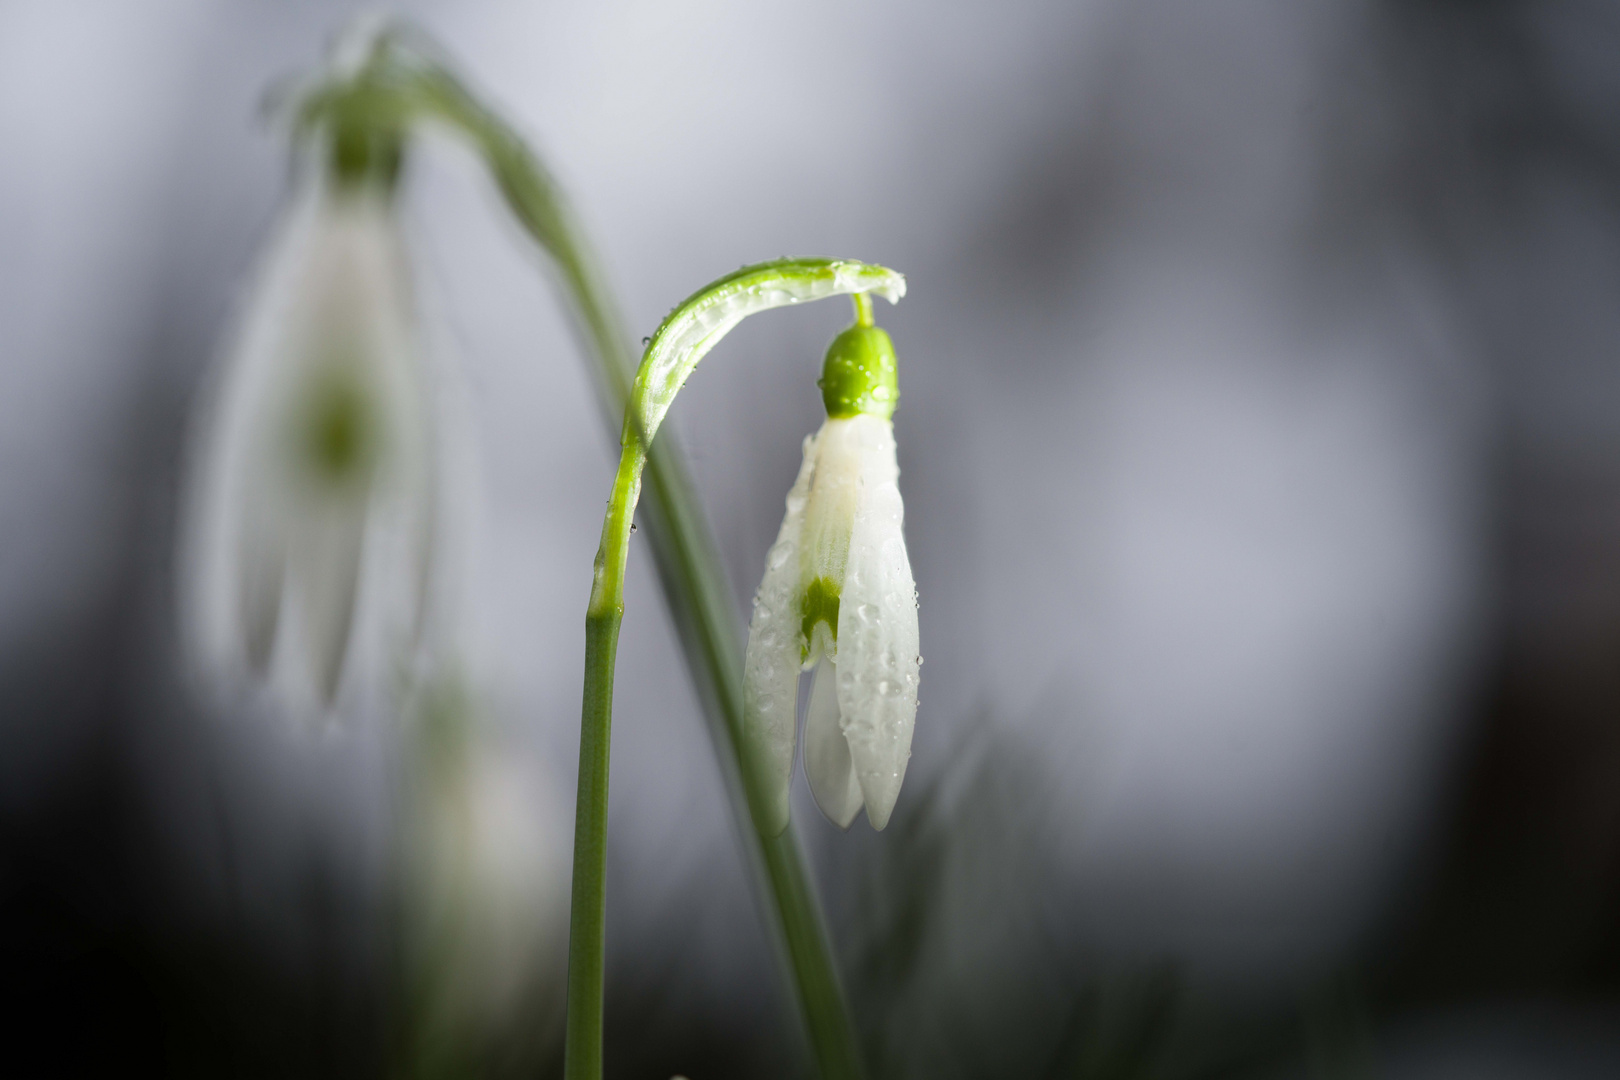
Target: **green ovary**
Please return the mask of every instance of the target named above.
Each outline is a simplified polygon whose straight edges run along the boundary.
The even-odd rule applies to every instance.
[[[888,419],[892,417],[898,401],[897,366],[892,341],[884,330],[875,326],[857,325],[846,329],[834,339],[827,351],[820,386],[827,415],[832,418],[846,418],[865,413]]]

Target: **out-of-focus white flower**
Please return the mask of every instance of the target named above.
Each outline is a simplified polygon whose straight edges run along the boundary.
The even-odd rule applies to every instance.
[[[463,692],[442,686],[428,693],[415,730],[418,742],[405,848],[407,948],[413,1053],[424,1075],[487,1071],[488,1060],[525,1061],[537,1069],[560,1039],[565,995],[570,874],[569,814],[555,786],[532,759],[495,745],[479,730]]]
[[[805,441],[803,466],[787,498],[787,512],[755,599],[744,668],[744,738],[757,816],[767,832],[779,832],[786,825],[795,736],[799,672],[815,671],[805,727],[805,772],[820,810],[838,825],[847,828],[863,805],[875,830],[886,826],[899,793],[909,755],[917,703],[919,656],[916,593],[902,529],[903,511],[891,417],[898,397],[893,347],[884,331],[870,325],[869,305],[858,304],[861,322],[840,335],[830,347],[821,385],[828,416],[820,431]]]
[[[269,261],[193,437],[181,576],[188,651],[207,682],[230,689],[249,679],[270,682],[286,705],[315,712],[328,707],[358,668],[360,690],[369,691],[396,673],[418,641],[434,544],[436,487],[433,413],[409,271],[390,194],[395,157],[383,177],[341,177],[343,145],[337,144],[331,173],[307,185]]]

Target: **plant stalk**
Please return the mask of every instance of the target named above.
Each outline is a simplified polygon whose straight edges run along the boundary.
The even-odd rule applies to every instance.
[[[612,699],[616,649],[622,614],[618,610],[599,614],[593,611],[587,618],[585,678],[572,883],[567,996],[565,1075],[569,1080],[596,1080],[602,1076],[604,993],[606,836]]]

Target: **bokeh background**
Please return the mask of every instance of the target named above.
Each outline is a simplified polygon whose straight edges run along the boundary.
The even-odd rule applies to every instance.
[[[575,199],[638,337],[696,286],[747,261],[812,252],[874,260],[907,272],[908,299],[878,313],[901,352],[900,461],[926,660],[911,772],[890,830],[837,832],[798,790],[795,806],[878,1076],[1620,1076],[1620,64],[1620,8],[1586,0],[990,4],[506,3],[402,4],[537,146]],[[314,70],[355,5],[257,0],[4,0],[0,23],[0,949],[11,999],[1,1051],[22,1075],[70,1075],[92,1065],[168,1075],[377,1075],[399,1071],[390,1015],[399,904],[399,745],[385,723],[306,731],[203,710],[181,676],[175,625],[176,527],[188,419],[290,194],[286,138],[263,103],[277,81]],[[460,625],[465,680],[500,764],[494,840],[566,874],[586,595],[613,456],[546,264],[512,225],[478,162],[450,141],[414,152],[401,194],[429,318],[463,388],[470,473]],[[624,1077],[806,1075],[805,1058],[646,549],[633,546],[614,742],[609,895],[609,1071]],[[739,597],[751,596],[820,402],[812,381],[846,308],[827,303],[749,321],[711,355],[672,411]],[[544,1044],[487,1066],[487,1075],[549,1067]],[[535,979],[561,979],[560,960],[540,949]]]

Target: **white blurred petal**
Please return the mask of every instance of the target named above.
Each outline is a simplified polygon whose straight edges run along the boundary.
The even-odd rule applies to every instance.
[[[903,505],[898,487],[898,469],[891,423],[864,414],[848,421],[859,430],[862,464],[840,608],[838,642],[838,699],[845,733],[872,826],[881,830],[887,823],[900,789],[909,757],[917,703],[919,644],[916,592],[903,535]]]
[[[863,794],[855,773],[848,742],[840,726],[836,684],[838,668],[832,658],[824,658],[816,668],[805,724],[804,768],[813,796],[821,812],[841,828],[848,828],[863,805]]]
[[[788,797],[794,750],[798,679],[801,667],[800,546],[808,495],[817,467],[818,439],[813,435],[805,440],[803,465],[786,500],[786,513],[776,542],[768,552],[765,573],[755,599],[744,663],[744,713],[743,736],[745,766],[751,770],[758,803],[755,809],[761,829],[772,835],[779,834],[789,821]]]
[[[280,522],[274,515],[261,513],[257,522],[250,521],[241,533],[237,556],[238,611],[246,661],[253,672],[262,677],[267,671],[279,624],[284,590],[286,551]]]
[[[566,970],[569,881],[569,815],[550,776],[514,746],[498,745],[468,731],[427,749],[413,807],[415,827],[406,833],[405,956],[417,985],[413,1037],[425,1043],[484,1045],[491,1038],[548,1046],[560,1032]]]
[[[248,672],[280,689],[287,705],[329,707],[348,666],[361,665],[365,691],[383,688],[420,637],[427,582],[432,575],[436,531],[434,418],[407,259],[394,212],[382,195],[335,192],[317,182],[301,197],[250,301],[196,435],[189,484],[183,574],[187,639],[200,672],[216,690],[229,690]]]
[[[307,290],[301,287],[322,218],[321,198],[313,192],[297,201],[281,227],[237,325],[230,350],[205,389],[190,439],[179,581],[184,638],[195,674],[215,692],[228,689],[247,669],[264,676],[279,633],[285,551],[283,494],[272,472],[264,422],[265,405],[285,393],[288,328],[304,316]]]
[[[362,506],[337,506],[325,521],[305,523],[293,545],[291,569],[295,579],[305,647],[315,687],[323,703],[330,704],[335,696],[350,645],[361,566],[361,557],[366,523]]]

